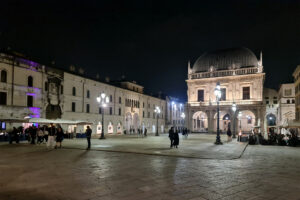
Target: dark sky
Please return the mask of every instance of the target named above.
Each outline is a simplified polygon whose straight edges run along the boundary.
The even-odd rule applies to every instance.
[[[88,75],[93,76],[98,72],[102,78],[108,76],[112,79],[118,79],[124,74],[128,80],[135,80],[144,86],[146,90],[154,93],[160,91],[170,95],[186,99],[186,89],[187,63],[189,59],[193,63],[204,52],[218,49],[243,46],[249,48],[258,56],[261,49],[263,52],[263,62],[266,74],[265,86],[275,88],[281,83],[291,82],[293,71],[300,62],[300,1],[278,1],[274,0],[266,1],[212,1],[161,1],[148,1],[144,0],[132,1],[75,1],[57,1],[26,0],[22,1],[9,1],[1,2],[0,15],[0,48],[8,48],[20,52],[43,64],[49,64],[53,59],[60,68],[68,68],[71,64],[85,69]]]

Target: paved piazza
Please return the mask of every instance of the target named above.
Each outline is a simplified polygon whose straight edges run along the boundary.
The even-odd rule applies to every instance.
[[[93,148],[89,151],[84,150],[86,141],[84,139],[64,140],[65,149],[47,150],[44,145],[37,145],[33,146],[25,143],[17,145],[0,144],[1,155],[0,160],[1,177],[0,182],[0,200],[7,200],[15,199],[30,200],[71,199],[86,200],[91,199],[112,200],[116,199],[133,200],[160,200],[167,199],[178,200],[226,199],[230,200],[241,199],[285,199],[289,200],[300,199],[300,148],[273,146],[251,146],[234,142],[220,146],[211,145],[214,140],[214,135],[192,135],[186,140],[182,140],[178,149],[168,149],[169,141],[166,135],[158,137],[137,138],[133,136],[126,136],[110,137],[106,140],[92,139]]]

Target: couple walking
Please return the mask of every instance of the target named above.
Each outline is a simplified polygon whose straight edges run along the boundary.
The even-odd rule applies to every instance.
[[[171,144],[170,143],[170,148],[174,147],[177,148],[178,148],[179,142],[179,137],[178,130],[174,130],[174,127],[171,127],[170,131],[169,129],[169,137]]]

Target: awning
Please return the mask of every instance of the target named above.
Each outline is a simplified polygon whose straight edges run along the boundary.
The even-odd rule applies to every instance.
[[[28,121],[29,120],[23,119],[0,119],[0,121],[2,121],[8,123],[24,123]]]
[[[89,122],[83,121],[76,121],[60,119],[53,119],[37,118],[31,118],[27,120],[28,123],[32,123],[47,124],[53,123],[54,124],[62,124],[79,125],[89,125],[94,124]]]

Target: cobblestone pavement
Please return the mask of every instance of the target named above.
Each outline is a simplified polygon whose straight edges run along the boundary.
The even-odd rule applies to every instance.
[[[300,199],[300,148],[272,146],[248,146],[241,157],[236,159],[224,159],[217,157],[211,159],[191,158],[169,156],[100,151],[96,148],[90,151],[82,150],[80,144],[78,148],[73,143],[73,148],[68,148],[53,150],[48,150],[43,146],[32,146],[28,144],[13,145],[1,144],[0,149],[1,154],[0,161],[0,200],[18,199],[23,200],[47,200],[64,199],[85,200],[90,199],[113,200],[117,199],[130,200],[157,200],[170,199],[174,200],[231,199],[247,199],[251,200],[268,199],[285,199],[289,200]],[[226,143],[222,146],[230,145]],[[228,150],[226,146],[223,150]],[[220,150],[220,154],[225,153]]]

